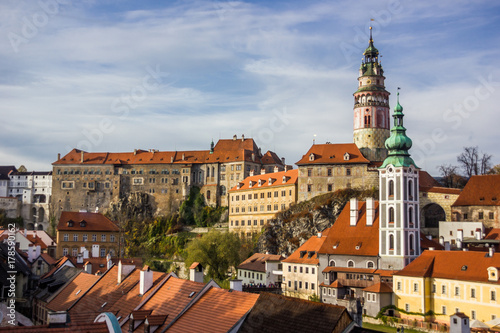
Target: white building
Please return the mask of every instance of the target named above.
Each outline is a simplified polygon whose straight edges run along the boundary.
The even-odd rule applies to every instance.
[[[244,285],[262,285],[267,287],[270,286],[280,286],[283,274],[281,261],[284,257],[277,255],[257,253],[247,259],[238,266],[238,279],[241,280]]]

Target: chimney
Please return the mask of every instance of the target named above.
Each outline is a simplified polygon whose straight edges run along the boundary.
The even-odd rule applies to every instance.
[[[27,230],[25,227],[24,231],[23,235],[24,233],[24,237],[27,237]]]
[[[287,165],[285,163],[285,159],[283,156],[281,159],[283,165]]]
[[[184,162],[185,158],[185,153],[182,153],[182,159]]]
[[[249,176],[254,176],[254,170],[252,169],[251,168]]]
[[[439,244],[443,246],[445,245],[444,242],[445,244],[444,239],[444,237],[441,236],[439,239]]]
[[[92,265],[88,260],[84,265],[84,271],[88,273],[88,274],[92,274]]]
[[[457,248],[460,249],[462,248],[463,236],[463,229],[458,229],[457,232]]]
[[[61,156],[59,152],[57,155],[57,161],[61,160],[60,159],[60,155]]]
[[[88,259],[89,257],[89,252],[85,247],[81,247],[80,253],[81,251],[83,258],[84,259]]]
[[[82,253],[78,253],[77,258],[77,264],[83,264],[83,255]]]
[[[490,247],[489,248],[489,252],[488,256],[490,257],[494,257],[493,256],[495,252],[495,248],[492,246]]]
[[[171,156],[171,163],[175,162],[174,161],[174,156]]]
[[[81,151],[81,163],[85,162],[84,161],[84,151]]]
[[[366,198],[366,225],[368,226],[372,226],[374,221],[375,215],[375,210],[374,199],[372,198]]]
[[[29,262],[33,263],[32,262],[37,258],[33,255],[35,255],[35,252],[33,244],[29,244],[28,247],[28,258]]]
[[[480,228],[477,228],[475,232],[475,236],[476,240],[481,240],[482,238],[482,232]]]
[[[111,255],[109,252],[106,257],[107,270],[108,269],[110,269],[113,264],[112,260],[111,259]]]
[[[322,236],[322,232],[318,232],[317,235],[318,238],[321,238]]]
[[[429,251],[433,251],[436,249],[433,247],[429,247],[428,249]]]
[[[92,256],[93,258],[97,258],[99,257],[99,253],[100,245],[98,244],[93,244],[92,247]]]
[[[251,156],[252,161],[255,162],[255,153],[252,153]]]
[[[245,137],[243,133],[242,136],[241,141],[243,142],[245,139]]]
[[[137,155],[137,149],[134,149],[134,156]]]
[[[279,171],[279,170],[278,166],[274,166],[274,171],[275,173]]]
[[[135,266],[133,265],[123,265],[121,261],[122,260],[119,260],[118,265],[118,272],[117,281],[119,285],[127,275],[135,269]]]
[[[190,267],[190,279],[191,281],[203,283],[204,277],[203,268],[201,264],[197,262],[194,262]]]
[[[237,140],[237,136],[236,133],[233,137],[233,141],[236,141]]]
[[[265,168],[261,168],[261,175],[265,174]]]
[[[358,203],[357,198],[351,198],[350,201],[350,226],[356,226],[358,218]]]
[[[432,235],[428,234],[430,235],[426,235],[426,237],[428,240],[432,240]]]
[[[152,287],[153,283],[153,271],[148,267],[150,266],[145,265],[143,269],[140,272],[140,295],[143,295]]]
[[[242,291],[242,280],[234,279],[235,280],[230,280],[230,289],[236,291]]]

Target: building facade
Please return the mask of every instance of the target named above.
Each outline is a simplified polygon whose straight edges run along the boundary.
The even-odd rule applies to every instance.
[[[245,178],[229,191],[230,202],[229,203],[229,231],[237,233],[244,237],[251,237],[259,233],[267,222],[274,217],[276,213],[285,210],[297,202],[297,181],[298,169],[257,175]]]
[[[123,248],[121,241],[120,230],[116,224],[103,215],[99,213],[62,212],[57,228],[57,242],[56,259],[67,255],[76,257],[81,253],[83,247],[90,255],[90,257],[105,257],[108,253],[112,256],[118,255]]]
[[[235,137],[231,140],[219,140],[216,146],[212,141],[210,150],[194,151],[177,151],[173,152],[153,150],[136,150],[126,153],[89,153],[75,149],[62,158],[53,163],[53,195],[52,206],[55,215],[59,216],[62,211],[69,211],[107,209],[111,203],[127,197],[131,194],[138,192],[147,194],[156,213],[166,213],[177,210],[181,203],[187,196],[192,186],[200,187],[208,205],[228,205],[228,190],[250,175],[251,170],[259,174],[262,168],[266,170],[277,168],[284,170],[284,164],[273,151],[262,154],[253,139]]]
[[[265,287],[272,286],[281,286],[282,278],[282,265],[281,261],[284,257],[277,255],[258,253],[256,253],[244,261],[237,267],[238,273],[238,279],[242,281],[243,285],[261,285]]]

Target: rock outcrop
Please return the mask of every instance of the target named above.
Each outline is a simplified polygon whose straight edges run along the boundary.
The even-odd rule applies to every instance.
[[[271,220],[265,227],[263,232],[258,240],[256,251],[260,253],[267,253],[266,252],[288,256],[312,236],[333,225],[338,216],[348,201],[354,197],[363,200],[368,197],[378,197],[378,191],[374,190],[368,190],[346,189],[318,196],[308,201],[302,202],[289,208],[288,210],[278,213],[275,219]]]

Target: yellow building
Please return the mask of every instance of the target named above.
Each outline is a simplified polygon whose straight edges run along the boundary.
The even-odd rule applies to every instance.
[[[265,223],[274,217],[277,212],[287,209],[293,204],[297,203],[297,182],[298,170],[293,170],[263,174],[248,177],[234,187],[229,192],[230,201],[229,204],[229,231],[238,233],[242,236],[250,237],[255,234],[261,231]]]
[[[471,320],[476,319],[485,322],[500,317],[500,283],[498,274],[500,269],[500,254],[472,251],[426,251],[402,270],[393,275],[393,286],[396,307],[407,312],[424,313],[431,311],[435,313],[434,321],[449,324],[451,315],[457,312],[462,312],[469,316]],[[400,312],[401,317],[422,320],[422,316],[408,315]]]
[[[68,255],[76,257],[80,252],[81,247],[85,247],[91,257],[104,257],[109,253],[113,256],[118,255],[120,248],[120,230],[118,226],[102,214],[98,213],[74,212],[62,212],[57,229],[57,245],[56,258]]]

